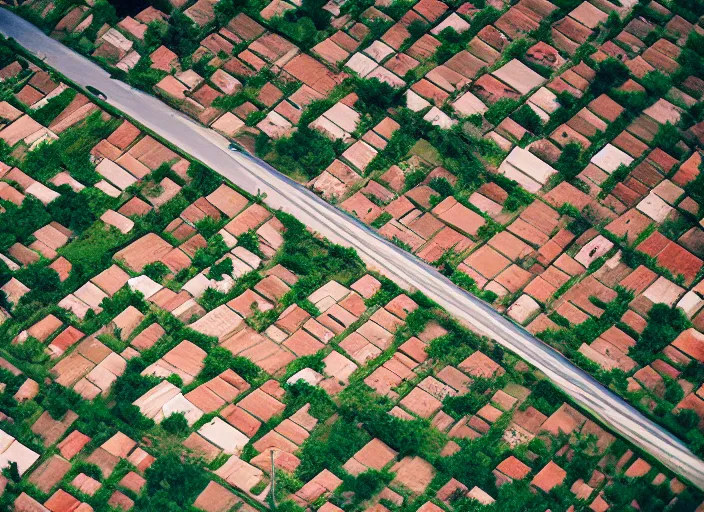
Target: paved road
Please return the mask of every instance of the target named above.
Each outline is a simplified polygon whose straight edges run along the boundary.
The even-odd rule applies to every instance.
[[[434,269],[380,237],[361,223],[326,203],[303,187],[282,175],[263,162],[227,151],[228,141],[214,132],[197,124],[157,99],[112,79],[100,67],[46,36],[32,25],[4,9],[0,9],[0,32],[14,39],[72,80],[83,86],[92,85],[107,95],[110,104],[206,164],[250,193],[266,192],[266,203],[273,208],[290,212],[307,225],[336,243],[354,248],[365,262],[406,288],[420,290],[457,318],[483,332],[538,368],[560,387],[614,430],[661,461],[671,469],[700,488],[704,490],[704,463],[689,451],[678,439],[645,417],[582,370],[578,369],[563,356],[494,311],[490,307],[454,285]]]

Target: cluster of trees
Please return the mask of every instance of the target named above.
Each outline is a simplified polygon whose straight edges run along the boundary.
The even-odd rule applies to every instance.
[[[326,0],[303,0],[301,5],[298,9],[286,11],[282,17],[271,20],[271,25],[280,30],[300,47],[305,50],[309,49],[322,40],[325,36],[326,31],[330,28],[331,13],[323,8],[327,2]]]
[[[4,226],[0,238],[0,251],[5,251],[16,242],[22,243],[28,240],[31,235],[38,229],[49,223],[52,219],[40,201],[32,196],[26,196],[22,204],[17,206],[8,202],[4,205],[5,211],[0,214],[0,222]]]
[[[670,307],[665,304],[660,303],[654,304],[649,313],[649,320],[647,325],[641,334],[637,344],[629,350],[629,355],[641,365],[647,365],[668,345],[683,331],[691,326],[691,323],[687,317],[680,308]]]
[[[174,10],[171,15],[166,32],[163,36],[162,44],[173,51],[181,57],[190,56],[198,49],[202,35],[201,31],[189,17],[179,10]]]
[[[326,167],[332,163],[336,156],[335,144],[321,133],[306,126],[301,126],[290,136],[278,139],[274,144],[276,152],[275,164],[277,168],[286,174],[303,177],[310,179],[321,173]]]
[[[306,229],[305,225],[289,214],[278,211],[277,216],[284,226],[284,243],[278,262],[299,276],[299,281],[294,285],[286,298],[289,305],[293,302],[304,303],[306,298],[314,291],[330,280],[335,280],[343,284],[349,284],[360,277],[365,273],[365,266],[354,249],[347,248],[318,239]]]
[[[271,19],[269,23],[273,28],[281,32],[298,46],[304,50],[310,49],[325,38],[327,31],[330,27],[331,14],[322,7],[327,3],[325,0],[304,0],[298,9],[287,11],[282,16]]]
[[[362,111],[383,116],[389,108],[397,107],[401,104],[403,97],[402,92],[399,88],[395,88],[385,82],[380,81],[377,77],[370,79],[361,79],[356,82],[354,90],[358,97],[355,107]]]

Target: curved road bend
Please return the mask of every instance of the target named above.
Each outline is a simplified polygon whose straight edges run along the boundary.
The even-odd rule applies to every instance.
[[[187,118],[158,99],[111,78],[105,70],[46,35],[33,25],[4,9],[0,9],[0,32],[16,41],[75,82],[83,86],[92,85],[107,95],[107,102],[180,148],[252,194],[265,192],[267,205],[291,213],[304,223],[335,243],[354,248],[365,262],[407,289],[418,289],[463,322],[486,334],[538,368],[579,403],[624,437],[656,458],[672,470],[704,490],[704,462],[695,456],[680,440],[644,416],[585,372],[577,368],[562,355],[496,312],[487,305],[456,286],[434,269],[376,234],[366,226],[320,199],[304,187],[294,182],[259,160],[227,150],[228,142],[225,138]]]

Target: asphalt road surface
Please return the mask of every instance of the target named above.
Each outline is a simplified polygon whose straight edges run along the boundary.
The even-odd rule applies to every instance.
[[[0,9],[0,32],[16,41],[77,84],[95,87],[107,95],[107,102],[191,155],[252,194],[265,193],[268,206],[288,212],[335,243],[354,248],[366,263],[407,289],[417,289],[446,309],[452,315],[495,340],[538,368],[577,402],[590,411],[613,430],[649,453],[675,472],[698,487],[704,490],[704,462],[698,458],[677,438],[648,419],[585,372],[577,368],[562,355],[493,310],[486,304],[457,287],[431,267],[377,235],[363,224],[320,199],[305,188],[279,173],[265,163],[246,155],[228,151],[228,140],[212,131],[201,126],[157,99],[110,77],[108,73],[95,64],[54,40],[29,23],[4,9]]]

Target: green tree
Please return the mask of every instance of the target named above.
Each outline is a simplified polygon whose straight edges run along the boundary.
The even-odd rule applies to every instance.
[[[581,160],[582,150],[581,145],[575,142],[569,142],[565,146],[556,163],[555,166],[561,176],[568,181],[574,179],[584,167]]]
[[[652,142],[654,146],[658,147],[667,153],[677,158],[681,158],[683,151],[677,146],[680,141],[680,134],[678,129],[668,121],[664,124],[660,124],[657,132]]]
[[[87,229],[95,222],[96,218],[89,205],[86,194],[77,193],[67,185],[62,185],[56,189],[62,195],[47,206],[47,210],[56,222],[68,228],[76,234],[79,235]]]
[[[354,493],[354,500],[358,503],[365,501],[369,499],[380,491],[382,487],[386,484],[388,480],[382,472],[374,470],[367,470],[345,483],[345,488]]]
[[[148,24],[147,29],[145,33],[143,42],[145,50],[145,54],[151,54],[161,45],[164,37],[168,29],[167,24],[159,20],[154,20]]]
[[[278,155],[277,162],[284,172],[293,173],[301,173],[310,178],[315,177],[335,159],[336,155],[332,142],[322,134],[305,126],[301,126],[291,136],[278,139],[275,143],[275,148]]]
[[[303,0],[301,5],[297,10],[293,11],[298,18],[307,17],[312,21],[317,30],[324,30],[328,28],[331,20],[331,13],[323,8],[327,4],[327,0]]]
[[[453,195],[454,191],[453,187],[447,179],[443,177],[435,177],[430,180],[429,185],[432,189],[438,193],[441,197],[445,198]]]
[[[21,477],[18,468],[17,462],[13,461],[12,460],[9,464],[8,469],[8,476],[11,481],[15,483],[19,483],[21,479]]]
[[[540,134],[543,126],[542,120],[532,108],[525,104],[513,115],[513,119],[519,124],[534,134]]]
[[[216,263],[211,266],[207,276],[209,279],[213,279],[217,281],[222,281],[224,276],[231,276],[233,271],[233,263],[230,258],[224,257],[220,262]]]
[[[221,0],[216,3],[214,9],[217,23],[219,26],[223,26],[230,22],[238,13],[242,7],[247,4],[245,0]]]
[[[228,350],[222,347],[216,347],[209,351],[204,361],[204,368],[202,371],[202,378],[213,378],[226,370],[230,369],[249,382],[253,382],[260,373],[259,367],[257,366],[248,359],[244,357],[235,356]]]
[[[177,504],[181,507],[186,503],[192,503],[196,497],[205,487],[210,479],[204,467],[198,462],[192,459],[186,458],[172,452],[159,457],[144,473],[147,481],[146,490],[146,497],[152,497],[163,491],[167,492],[169,498],[159,498]]]
[[[48,304],[56,302],[62,298],[62,286],[59,276],[55,270],[45,266],[40,263],[36,263],[18,271],[17,274],[18,279],[30,288],[30,292],[23,296],[21,300],[21,304],[29,304],[33,302],[38,302],[44,304]]]
[[[77,93],[76,93],[75,89],[70,88],[66,89],[56,96],[50,98],[46,104],[32,113],[32,118],[36,121],[45,126],[48,126],[69,104],[75,97]]]
[[[647,73],[641,80],[641,83],[652,97],[659,98],[667,94],[672,86],[671,78],[659,71],[655,70]]]
[[[161,422],[161,427],[166,431],[174,435],[181,435],[189,431],[189,426],[184,414],[185,413],[180,412],[176,412],[171,414]]]
[[[595,96],[598,96],[622,85],[628,78],[630,72],[623,62],[617,59],[610,57],[601,62],[598,66],[595,78],[592,83],[590,89]]]
[[[172,50],[178,55],[182,57],[190,56],[198,48],[200,39],[200,31],[193,21],[180,10],[177,10],[172,13],[166,33],[163,40],[165,45]]]
[[[675,417],[678,424],[686,430],[690,430],[696,428],[698,425],[700,420],[698,415],[692,410],[688,409],[682,409]]]
[[[195,189],[203,195],[207,195],[213,192],[222,182],[222,178],[216,173],[207,167],[199,163],[195,162],[189,166],[187,173],[191,180],[189,185]]]
[[[154,281],[159,282],[172,271],[163,263],[157,260],[157,262],[153,262],[146,265],[143,270],[143,273]]]
[[[689,327],[690,323],[685,314],[678,308],[671,308],[664,304],[659,303],[652,306],[649,315],[649,320],[648,324],[641,334],[640,338],[635,346],[631,347],[629,351],[629,355],[640,364],[644,366],[650,363],[654,356],[674,340],[682,331]]]
[[[384,111],[399,104],[401,97],[401,90],[393,87],[387,83],[375,78],[360,80],[355,90],[358,96],[357,106],[361,107],[364,110],[373,112]]]

